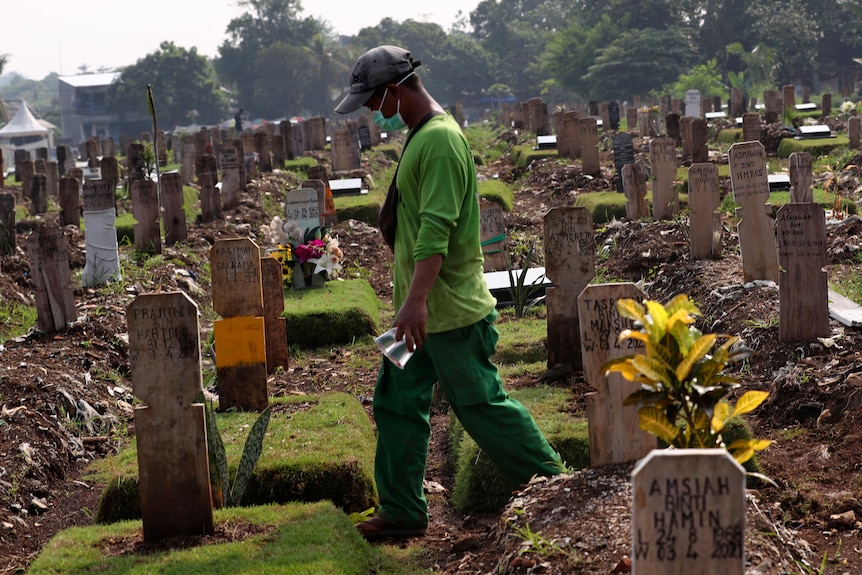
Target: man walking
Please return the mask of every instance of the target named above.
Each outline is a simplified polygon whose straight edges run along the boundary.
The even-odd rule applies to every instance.
[[[396,337],[415,353],[402,370],[384,358],[374,394],[373,409],[378,435],[374,473],[381,504],[376,516],[356,526],[367,540],[420,536],[425,534],[428,518],[423,482],[430,435],[430,409],[434,383],[438,381],[464,428],[515,487],[536,475],[554,475],[561,470],[559,455],[550,446],[523,405],[508,396],[491,358],[497,343],[495,300],[485,284],[480,237],[478,193],[472,152],[459,126],[428,93],[414,70],[421,65],[407,50],[393,46],[379,46],[363,54],[357,61],[350,77],[350,92],[335,109],[346,115],[364,106],[373,112],[375,122],[388,132],[407,126],[411,129],[395,176],[398,195],[394,250],[394,301]]]

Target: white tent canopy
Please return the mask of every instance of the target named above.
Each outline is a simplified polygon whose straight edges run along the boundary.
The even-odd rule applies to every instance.
[[[0,130],[0,138],[8,138],[39,135],[47,135],[51,130],[41,125],[31,112],[26,102],[22,102],[13,118],[4,126]]]
[[[53,147],[53,131],[41,125],[33,115],[26,102],[22,101],[17,111],[11,120],[0,129],[0,146],[3,150],[5,163],[10,164],[15,149],[24,149],[31,151],[41,147]],[[5,159],[8,153],[9,159]]]

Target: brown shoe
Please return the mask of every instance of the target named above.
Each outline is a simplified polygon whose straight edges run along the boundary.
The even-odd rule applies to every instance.
[[[360,534],[368,541],[376,541],[392,539],[405,539],[415,537],[423,537],[426,533],[426,527],[403,527],[386,521],[378,517],[373,517],[365,521],[356,524],[356,527]]]

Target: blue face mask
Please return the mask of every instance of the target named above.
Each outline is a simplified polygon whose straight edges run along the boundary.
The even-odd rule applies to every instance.
[[[379,107],[372,112],[372,120],[383,132],[397,132],[403,130],[407,126],[400,114],[400,98],[397,102],[396,114],[389,118],[385,118],[381,110],[387,94],[388,94],[388,87],[385,91]],[[415,73],[411,72],[395,85],[399,86]]]
[[[400,131],[407,127],[399,112],[389,118],[385,118],[380,110],[375,110],[372,114],[372,120],[383,132],[392,133]]]

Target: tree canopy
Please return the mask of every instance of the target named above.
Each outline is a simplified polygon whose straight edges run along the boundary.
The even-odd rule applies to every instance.
[[[218,123],[227,114],[227,101],[218,84],[213,67],[207,58],[198,54],[196,48],[186,49],[169,42],[162,42],[158,51],[148,55],[122,70],[120,80],[111,86],[108,92],[107,101],[111,109],[121,117],[148,114],[147,85],[151,85],[155,97],[159,121],[167,130],[179,125],[186,125],[195,121],[206,124]]]

